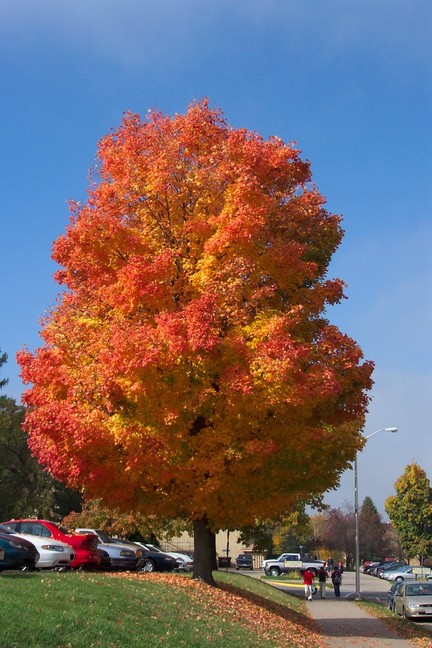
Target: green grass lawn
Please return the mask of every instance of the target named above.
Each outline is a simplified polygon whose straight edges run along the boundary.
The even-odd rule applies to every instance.
[[[219,572],[216,576],[220,587],[211,588],[186,576],[170,574],[142,574],[138,575],[75,573],[0,573],[0,648],[107,648],[200,647],[204,646],[238,648],[266,646],[270,648],[318,647],[322,645],[319,635],[310,634],[313,623],[306,615],[303,602],[254,579],[239,575]]]
[[[0,648],[153,648],[164,646],[171,648],[189,647],[234,648],[324,648],[325,642],[307,613],[304,601],[268,585],[264,580],[230,572],[219,571],[214,574],[218,587],[212,588],[185,575],[173,574],[153,574],[31,573],[0,573]],[[410,639],[422,648],[431,648],[431,635],[416,624],[395,617],[382,606],[362,602],[369,612],[381,617],[401,635]]]

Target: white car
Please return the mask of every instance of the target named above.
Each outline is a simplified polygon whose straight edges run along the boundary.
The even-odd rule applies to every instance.
[[[36,548],[39,554],[39,559],[36,563],[36,569],[51,569],[57,571],[65,571],[70,569],[70,563],[75,557],[75,552],[71,546],[61,541],[51,538],[43,537],[27,534],[13,532],[15,536],[25,539],[32,543]]]

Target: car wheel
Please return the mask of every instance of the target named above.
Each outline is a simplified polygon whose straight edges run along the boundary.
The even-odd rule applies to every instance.
[[[269,571],[269,575],[273,577],[276,577],[280,575],[280,569],[277,567],[272,567]]]
[[[399,576],[395,578],[396,582],[400,582],[404,580],[403,577]]]
[[[151,572],[155,571],[155,564],[152,559],[147,559],[144,564],[142,568],[142,571],[147,572]]]
[[[407,617],[405,608],[403,605],[402,610],[402,615],[404,619],[405,619],[409,618]]]

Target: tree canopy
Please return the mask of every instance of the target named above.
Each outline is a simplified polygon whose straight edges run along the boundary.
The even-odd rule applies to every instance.
[[[79,507],[81,500],[80,494],[69,490],[61,483],[54,479],[42,468],[31,454],[27,442],[27,433],[22,429],[25,416],[25,408],[17,403],[13,398],[1,394],[0,399],[0,520],[7,520],[13,517],[30,516],[51,517],[59,520],[72,509]],[[7,354],[1,354],[0,359],[0,366],[6,362]],[[7,379],[2,379],[0,383],[0,387],[7,383]]]
[[[382,520],[382,518],[371,498],[368,495],[363,502],[359,514],[360,560],[373,560],[378,557],[384,558],[389,555],[393,555],[393,548],[390,542],[387,531],[387,526]]]
[[[432,489],[426,472],[415,462],[406,466],[405,472],[395,483],[396,495],[386,498],[385,509],[393,525],[397,529],[401,545],[408,556],[421,558],[432,554]]]
[[[137,513],[125,512],[118,509],[111,509],[107,507],[99,500],[90,500],[85,503],[80,511],[71,511],[62,521],[67,528],[77,528],[82,527],[102,529],[111,535],[129,538],[139,538],[143,541],[154,542],[156,538],[166,539],[190,530],[185,524],[175,520],[161,522],[158,518]]]
[[[5,353],[0,353],[0,369],[7,361],[7,354]],[[0,389],[4,387],[7,383],[7,379],[0,379]]]
[[[371,385],[372,363],[365,361],[358,345],[326,320],[326,309],[343,298],[343,281],[326,277],[328,265],[343,236],[339,217],[324,210],[325,200],[311,183],[310,167],[293,145],[228,125],[220,110],[212,110],[206,100],[191,105],[185,115],[166,116],[154,110],[144,118],[127,113],[118,129],[102,139],[87,204],[71,204],[71,220],[66,232],[54,244],[53,257],[62,267],[55,277],[66,289],[44,323],[42,334],[44,345],[33,354],[25,350],[18,355],[24,381],[33,384],[24,397],[30,409],[25,420],[32,450],[56,477],[113,506],[201,523],[208,529],[235,528],[280,515],[334,486],[362,443],[361,433]]]

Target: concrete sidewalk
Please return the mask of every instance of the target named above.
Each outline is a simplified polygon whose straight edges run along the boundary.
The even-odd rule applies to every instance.
[[[343,598],[337,599],[330,595],[324,599],[315,599],[306,603],[311,616],[317,623],[322,632],[324,641],[332,648],[381,648],[413,648],[415,644],[405,639],[399,638],[397,634],[388,628],[384,622],[377,618],[370,615],[352,601]]]

